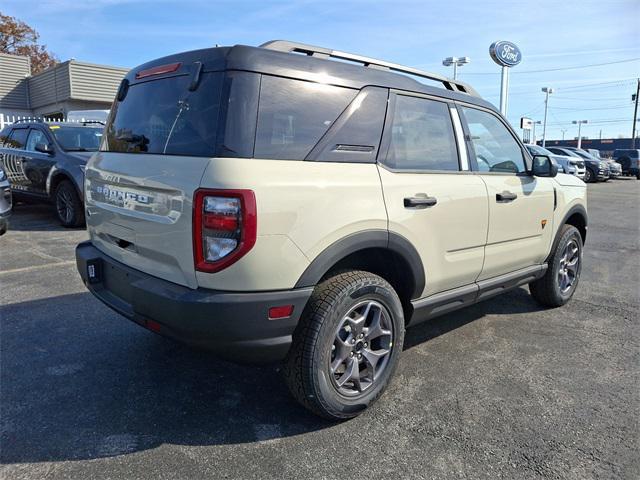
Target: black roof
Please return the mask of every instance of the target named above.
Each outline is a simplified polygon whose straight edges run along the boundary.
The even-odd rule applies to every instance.
[[[366,86],[377,86],[426,94],[470,103],[496,110],[495,106],[477,96],[440,87],[428,85],[406,75],[379,68],[370,67],[308,55],[289,53],[268,48],[238,45],[230,47],[220,47],[196,50],[179,53],[156,59],[134,68],[125,77],[131,84],[147,81],[147,77],[136,80],[136,75],[145,70],[163,65],[181,63],[177,69],[161,76],[171,76],[191,73],[195,62],[202,62],[204,72],[231,70],[246,71],[325,83],[338,86],[360,89]]]

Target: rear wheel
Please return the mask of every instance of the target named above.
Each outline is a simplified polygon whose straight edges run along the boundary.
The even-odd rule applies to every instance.
[[[63,180],[56,187],[54,196],[56,211],[59,220],[64,227],[77,227],[84,225],[84,208],[82,202],[79,197],[73,184],[67,180]]]
[[[317,286],[304,312],[293,338],[293,343],[285,363],[285,378],[292,394],[302,405],[320,416],[331,419],[345,419],[355,417],[376,400],[385,390],[396,368],[404,339],[404,318],[400,300],[391,285],[379,276],[364,271],[351,271],[334,275]]]
[[[529,284],[530,292],[534,299],[544,306],[553,307],[560,307],[569,301],[577,288],[581,271],[582,261],[582,238],[578,230],[574,226],[565,224],[561,228],[559,240],[548,263],[548,269],[543,277]]]

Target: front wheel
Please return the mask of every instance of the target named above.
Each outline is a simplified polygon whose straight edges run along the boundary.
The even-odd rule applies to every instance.
[[[594,181],[594,176],[590,169],[587,168],[585,171],[584,181],[587,183],[590,183]]]
[[[580,233],[574,226],[566,224],[561,227],[559,242],[555,246],[548,264],[548,269],[543,277],[529,284],[530,293],[534,299],[544,306],[557,307],[564,305],[571,299],[577,287],[581,273],[583,245]]]
[[[298,327],[294,333],[292,346],[285,362],[284,374],[291,393],[304,406],[316,414],[329,419],[348,419],[356,416],[374,402],[385,390],[396,368],[404,339],[404,320],[401,302],[391,285],[379,276],[363,271],[349,271],[329,277],[316,287],[303,314]]]
[[[63,226],[68,228],[73,227],[78,227],[84,225],[84,209],[83,204],[77,193],[73,184],[68,180],[62,180],[57,186],[55,190],[54,198],[57,216],[60,222]]]

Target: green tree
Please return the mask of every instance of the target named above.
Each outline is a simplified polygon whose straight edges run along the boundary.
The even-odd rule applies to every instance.
[[[14,17],[3,15],[0,11],[0,53],[5,53],[30,57],[31,69],[32,74],[36,74],[58,63],[59,59],[52,53],[46,49],[46,45],[42,45],[38,43],[39,35],[36,30],[20,20]]]

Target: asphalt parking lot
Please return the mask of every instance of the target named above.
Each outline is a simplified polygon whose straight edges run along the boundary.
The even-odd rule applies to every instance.
[[[346,423],[328,423],[309,414],[290,397],[276,367],[242,367],[220,361],[205,352],[196,351],[157,336],[118,316],[87,293],[75,270],[74,247],[87,233],[58,227],[49,208],[37,206],[17,205],[9,233],[0,239],[0,408],[1,424],[0,477],[7,479],[30,478],[231,478],[254,479],[279,478],[494,478],[640,479],[640,314],[640,181],[625,179],[589,186],[590,225],[581,283],[571,304],[556,310],[540,309],[524,288],[410,330],[398,374],[390,389],[371,410]]]

